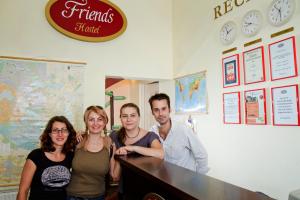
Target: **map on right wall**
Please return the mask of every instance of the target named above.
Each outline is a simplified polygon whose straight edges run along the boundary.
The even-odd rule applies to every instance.
[[[194,113],[207,114],[208,112],[208,99],[206,83],[206,71],[202,71],[202,72],[197,73],[178,78],[175,79],[175,112],[178,113]]]

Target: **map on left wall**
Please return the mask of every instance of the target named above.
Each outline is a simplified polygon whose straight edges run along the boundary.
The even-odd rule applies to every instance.
[[[63,115],[67,117],[74,126],[76,128],[82,127],[83,105],[83,93],[84,69],[83,65],[54,62],[48,62],[21,60],[0,59],[0,187],[11,186],[18,184],[23,165],[29,152],[39,146],[39,138],[48,121],[52,116],[59,115]]]

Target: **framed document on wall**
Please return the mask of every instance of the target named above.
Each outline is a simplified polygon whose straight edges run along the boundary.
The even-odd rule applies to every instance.
[[[287,86],[286,86],[271,88],[272,98],[273,123],[273,125],[282,126],[298,126],[300,125],[299,116],[299,106],[298,97],[299,99],[298,90],[298,85],[289,85]]]
[[[251,84],[265,81],[265,70],[264,53],[264,49],[262,45],[261,47],[260,47],[243,52],[243,57],[244,77],[244,81],[245,85],[247,84]]]
[[[245,116],[246,124],[252,124],[263,125],[267,123],[266,116],[266,100],[265,89],[258,89],[254,90],[249,90],[244,92],[245,100]]]
[[[227,57],[222,59],[222,64],[223,82],[223,88],[236,86],[240,85],[239,62],[239,56],[240,55],[236,54],[235,55]]]
[[[223,120],[224,124],[241,124],[241,120],[240,99],[240,92],[232,92],[230,93],[224,93],[223,96]]]
[[[269,44],[269,55],[270,65],[271,79],[272,81],[286,78],[295,77],[298,75],[297,69],[296,48],[295,42],[295,38],[294,36],[271,44]]]

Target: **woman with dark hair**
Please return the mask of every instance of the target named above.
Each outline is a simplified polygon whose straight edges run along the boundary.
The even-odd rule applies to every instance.
[[[68,184],[70,182],[71,176],[70,170],[73,157],[73,153],[76,143],[76,133],[72,125],[65,116],[54,116],[48,122],[45,129],[40,137],[40,141],[41,147],[30,152],[24,165],[21,177],[17,199],[18,200],[27,200],[28,193],[30,188],[29,200],[66,200],[66,192],[65,188]]]
[[[67,188],[68,200],[104,200],[105,188],[105,175],[109,172],[110,154],[111,139],[106,136],[106,126],[108,122],[108,118],[106,113],[102,107],[98,106],[89,106],[86,110],[84,114],[84,120],[86,127],[85,133],[82,135],[83,139],[77,146],[75,152],[74,158],[72,164],[72,178],[70,183]]]
[[[156,157],[162,159],[164,158],[164,153],[158,137],[154,132],[150,132],[143,129],[139,127],[140,117],[140,112],[139,108],[136,104],[132,103],[128,103],[123,105],[120,109],[120,119],[122,124],[122,128],[119,131],[111,133],[110,136],[114,144],[114,154],[121,155],[125,155],[134,152],[140,154],[140,155]],[[110,174],[114,180],[119,180],[121,171],[120,164],[114,160],[114,156],[112,156]],[[123,192],[122,189],[122,181],[120,181],[120,185],[119,190],[121,197]]]

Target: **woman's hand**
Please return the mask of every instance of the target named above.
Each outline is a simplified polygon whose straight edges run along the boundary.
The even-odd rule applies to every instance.
[[[84,131],[80,131],[76,132],[76,139],[79,144],[83,139],[83,136],[82,136],[84,133]]]
[[[135,146],[128,145],[130,146],[125,146],[122,148],[126,149],[127,152],[134,152],[135,150]]]
[[[131,150],[130,146],[122,146],[124,147],[120,147],[120,148],[116,150],[116,154],[119,155],[126,155],[131,151],[130,148]]]

